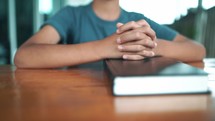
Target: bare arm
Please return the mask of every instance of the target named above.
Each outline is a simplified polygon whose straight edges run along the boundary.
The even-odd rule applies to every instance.
[[[115,58],[118,57],[118,58],[122,56],[120,52],[117,51],[117,46],[113,46],[115,43],[112,41],[108,41],[109,39],[112,40],[116,40],[117,37],[115,36],[114,35],[101,41],[97,41],[89,42],[81,44],[68,45],[64,45],[56,44],[59,42],[60,38],[59,34],[57,32],[53,27],[49,26],[46,26],[42,29],[23,44],[18,50],[15,56],[15,65],[20,68],[54,68],[59,67],[76,65],[100,60],[109,57]]]
[[[142,38],[149,38],[144,33],[148,33],[153,39],[155,37],[155,33],[150,29],[144,30],[144,32],[133,31],[129,31],[119,34],[114,34],[108,37],[98,41],[95,41],[78,44],[62,45],[58,44],[60,37],[57,31],[51,26],[46,26],[22,45],[18,50],[15,57],[15,65],[20,68],[54,68],[66,66],[70,66],[102,60],[108,58],[121,58],[125,55],[129,54],[130,55],[136,55],[136,51],[131,48],[137,48],[141,45],[146,46],[155,47],[150,43],[151,39],[148,39],[146,44],[145,41],[147,41]],[[127,45],[128,48],[132,50],[122,51],[119,50],[119,43],[116,42],[120,38],[126,38],[125,40],[132,44]],[[145,55],[143,52],[143,56],[149,55],[146,53]],[[139,33],[138,35],[137,37],[137,33]]]
[[[160,40],[162,39],[156,40],[156,41],[158,45],[157,48],[154,49],[155,53],[155,55],[159,55],[167,57],[174,58],[181,61],[185,62],[196,61],[202,61],[203,59],[206,55],[206,51],[204,47],[204,46],[199,43],[197,43],[187,38],[182,35],[178,34],[175,39],[172,41]]]

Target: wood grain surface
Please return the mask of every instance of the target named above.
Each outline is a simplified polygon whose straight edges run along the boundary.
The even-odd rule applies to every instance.
[[[0,68],[0,121],[214,121],[215,107],[215,98],[213,94],[189,95],[174,95],[152,96],[117,97],[112,96],[110,81],[104,68],[97,67],[103,65],[92,66],[74,67],[58,69],[18,69],[14,66],[8,65],[2,65]],[[203,69],[206,62],[195,62],[190,64]]]

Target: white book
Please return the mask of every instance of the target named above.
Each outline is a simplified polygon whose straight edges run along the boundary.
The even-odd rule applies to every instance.
[[[152,58],[147,60],[136,61],[116,60],[106,60],[106,66],[111,78],[112,82],[113,95],[123,96],[136,95],[149,95],[172,94],[182,94],[207,93],[209,92],[208,83],[208,74],[201,69],[191,66],[173,59],[161,57]]]

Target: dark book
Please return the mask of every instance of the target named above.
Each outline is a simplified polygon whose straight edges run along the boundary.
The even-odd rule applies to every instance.
[[[205,93],[209,93],[208,84],[208,74],[201,69],[197,68],[170,58],[158,57],[148,59],[139,61],[133,61],[113,59],[109,59],[105,61],[108,72],[110,77],[112,81],[113,94],[118,96],[129,95],[149,95],[172,94],[184,94]]]

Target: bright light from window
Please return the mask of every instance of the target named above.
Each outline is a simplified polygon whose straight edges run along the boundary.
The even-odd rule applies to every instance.
[[[53,8],[53,1],[51,0],[39,0],[39,9],[40,13],[47,14],[51,13],[51,12]]]
[[[207,9],[211,9],[210,8],[215,6],[215,0],[203,0],[203,8]]]
[[[85,5],[93,1],[91,0],[67,0],[67,3],[73,6]]]
[[[182,16],[183,16],[187,15],[188,11],[188,9],[192,8],[196,8],[198,5],[198,0],[119,0],[120,2],[120,6],[124,9],[131,12],[136,12],[144,14],[147,17],[161,24],[171,24],[176,20],[174,19],[178,19]],[[87,4],[93,0],[67,0],[67,3],[74,6],[84,5]],[[208,9],[214,6],[215,6],[215,0],[203,0],[203,7],[206,9]],[[47,1],[45,0],[40,0],[43,1]]]
[[[135,3],[134,0],[120,0],[120,3],[121,7],[128,11],[136,12],[144,14],[147,17],[161,24],[171,24],[176,20],[174,19],[178,19],[182,16],[183,16],[187,15],[188,11],[188,9],[192,8],[196,8],[198,5],[198,0],[135,0]],[[203,0],[203,7],[206,9],[208,9],[214,6],[215,6],[215,0]]]
[[[176,18],[180,18],[181,15],[186,15],[187,13],[187,9],[189,8],[193,8],[197,7],[198,3],[198,0],[159,0],[135,0],[135,2],[132,0],[120,0],[120,3],[121,7],[128,11],[131,11],[141,13],[145,15],[147,17],[161,24],[172,24]]]

